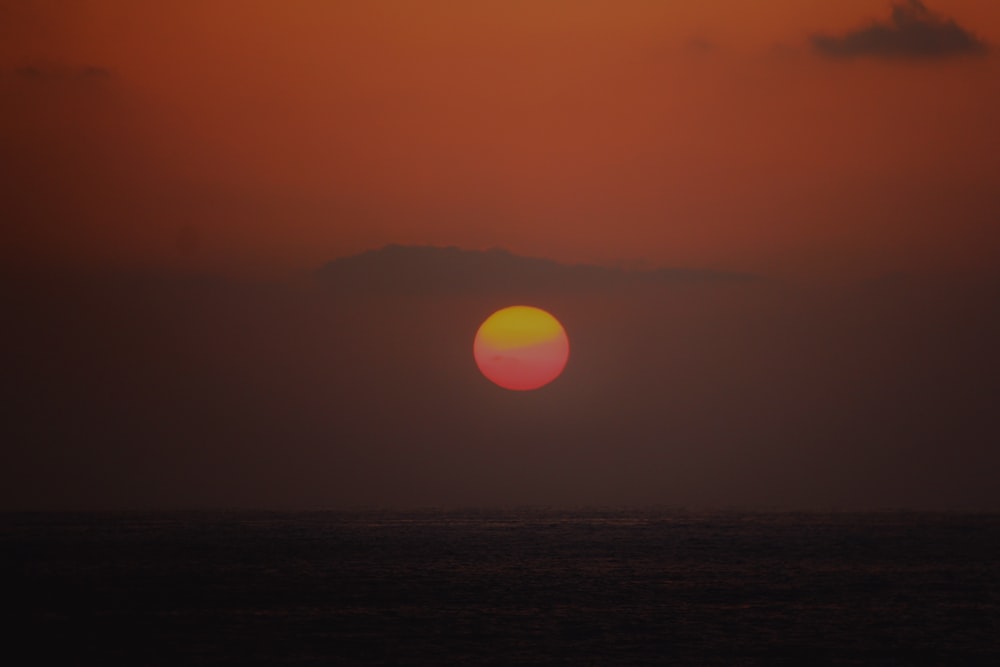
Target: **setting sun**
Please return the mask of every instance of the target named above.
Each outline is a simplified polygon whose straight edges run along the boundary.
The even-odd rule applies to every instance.
[[[569,354],[569,342],[564,328],[556,318],[546,311],[531,306],[512,306],[497,311],[484,321],[477,332],[474,343],[474,357],[479,368],[485,377],[503,388],[523,391],[537,389],[551,382],[561,374],[567,362]]]

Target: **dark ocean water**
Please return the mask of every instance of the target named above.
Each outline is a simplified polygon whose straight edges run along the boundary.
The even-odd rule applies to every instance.
[[[16,664],[149,665],[1000,665],[1000,515],[889,513],[855,514],[696,514],[660,511],[572,511],[521,510],[486,512],[338,513],[0,514],[8,656],[18,643],[30,649],[29,659]]]

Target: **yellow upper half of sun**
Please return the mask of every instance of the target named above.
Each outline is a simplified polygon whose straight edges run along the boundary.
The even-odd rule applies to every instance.
[[[519,348],[553,341],[565,335],[562,325],[550,314],[543,310],[528,306],[512,306],[493,313],[481,326],[477,335],[482,343],[496,350]]]

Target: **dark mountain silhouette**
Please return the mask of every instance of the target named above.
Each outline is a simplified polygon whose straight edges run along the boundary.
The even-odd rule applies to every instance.
[[[675,268],[648,270],[633,270],[584,264],[566,265],[552,260],[519,256],[502,249],[479,251],[448,247],[388,245],[382,248],[331,261],[318,271],[324,283],[340,288],[367,291],[415,293],[522,291],[542,291],[547,290],[570,291],[593,290],[652,284],[706,283],[731,283],[752,280],[752,275],[706,269]]]

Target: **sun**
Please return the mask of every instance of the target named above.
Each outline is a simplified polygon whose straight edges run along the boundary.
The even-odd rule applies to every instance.
[[[555,317],[546,311],[532,306],[516,305],[496,311],[485,320],[478,329],[473,346],[474,357],[479,369],[485,377],[501,387],[512,390],[525,391],[537,389],[550,383],[563,372],[569,357],[569,342],[565,329]]]

